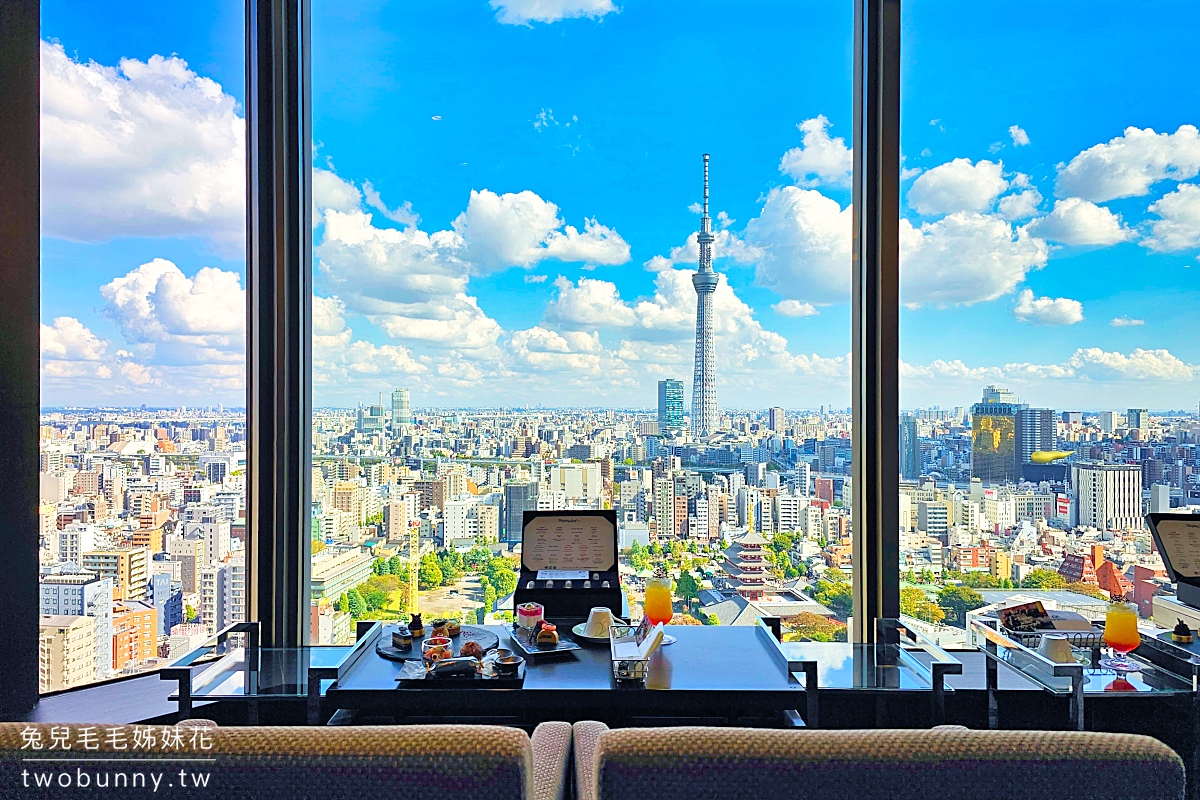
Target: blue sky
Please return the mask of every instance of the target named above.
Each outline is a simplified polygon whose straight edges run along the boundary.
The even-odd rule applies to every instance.
[[[849,405],[849,139],[851,131],[851,4],[829,2],[674,3],[595,0],[456,2],[313,3],[317,403],[357,403],[395,385],[410,385],[415,405],[542,404],[652,405],[658,378],[690,378],[694,297],[689,280],[703,152],[712,153],[712,213],[721,212],[717,268],[726,277],[717,299],[719,402],[726,407]],[[904,163],[902,404],[967,405],[987,382],[1009,385],[1030,403],[1060,407],[1191,407],[1200,396],[1200,348],[1189,324],[1200,263],[1200,146],[1195,129],[1200,97],[1183,43],[1200,33],[1200,13],[1192,3],[1088,4],[1086,15],[1063,4],[969,4],[906,2],[902,132]],[[44,2],[44,279],[45,402],[241,404],[239,291],[242,263],[236,130],[243,112],[242,13],[238,3],[190,4],[185,11],[134,2],[99,10],[86,3]]]

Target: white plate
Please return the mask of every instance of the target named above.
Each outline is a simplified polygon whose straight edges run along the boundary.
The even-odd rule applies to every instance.
[[[576,625],[571,629],[572,635],[577,638],[590,642],[597,643],[607,642],[610,636],[606,635],[599,637],[592,637],[585,634],[587,623],[583,622]]]

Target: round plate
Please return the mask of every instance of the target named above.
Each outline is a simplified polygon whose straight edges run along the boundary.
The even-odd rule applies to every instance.
[[[588,636],[585,632],[587,623],[583,622],[572,627],[571,632],[575,639],[597,644],[608,642],[609,636],[595,637]]]

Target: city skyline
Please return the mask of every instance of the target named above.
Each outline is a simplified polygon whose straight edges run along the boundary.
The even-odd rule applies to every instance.
[[[347,405],[406,384],[430,407],[473,407],[478,393],[511,407],[651,406],[658,379],[685,375],[693,360],[692,278],[698,255],[695,227],[694,153],[720,152],[713,259],[722,277],[713,299],[719,396],[727,407],[849,405],[849,14],[822,9],[780,15],[771,3],[751,4],[731,22],[704,86],[728,107],[696,131],[690,109],[671,104],[696,84],[689,62],[647,61],[640,53],[683,51],[704,14],[654,14],[635,6],[582,18],[521,17],[518,3],[384,6],[349,18],[331,6],[314,8],[314,129],[316,136],[316,405]],[[1167,60],[1183,58],[1164,44],[1192,21],[1134,22],[1117,13],[1074,22],[1036,4],[1010,11],[1029,31],[1062,32],[1055,53],[1036,48],[1037,35],[1005,39],[1009,16],[972,8],[960,19],[972,35],[937,39],[946,25],[930,5],[905,7],[906,26],[928,33],[906,40],[902,249],[901,402],[906,408],[968,403],[979,385],[998,381],[1054,407],[1195,407],[1200,350],[1182,314],[1198,293],[1193,266],[1200,251],[1194,85],[1170,92],[1156,82],[1119,92],[1139,76],[1093,52],[1089,39],[1155,48]],[[123,24],[150,8],[134,3],[117,14],[44,6],[44,396],[47,404],[244,404],[242,290],[242,18],[235,2],[186,12],[151,28]],[[990,104],[937,90],[932,75],[949,65]],[[789,81],[790,41],[798,30],[812,39],[805,81]],[[1081,109],[1066,121],[1040,76],[1049,69]],[[119,101],[109,107],[73,102],[86,86],[101,86]],[[993,50],[1013,62],[1004,78],[987,73]],[[489,72],[500,52],[538,54],[513,59],[500,77]],[[628,86],[627,93],[577,92],[582,76],[590,86]],[[347,49],[341,43],[371,30],[371,47]],[[598,47],[630,56],[593,64]],[[448,45],[442,33],[453,23],[462,39]],[[493,135],[479,137],[478,119],[489,119]],[[361,55],[334,64],[332,51]],[[459,64],[435,56],[449,46]]]

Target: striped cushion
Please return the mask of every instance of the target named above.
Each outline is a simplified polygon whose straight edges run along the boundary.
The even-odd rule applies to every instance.
[[[179,782],[178,772],[209,776],[207,788],[171,786],[169,797],[272,798],[320,797],[324,800],[407,800],[467,800],[534,800],[533,754],[528,736],[519,729],[491,726],[446,725],[369,727],[245,727],[177,728],[170,726],[95,726],[89,734],[82,725],[58,726],[0,722],[0,797],[11,787],[25,787],[35,773],[60,781],[63,773],[78,781],[77,770],[88,775],[91,787],[103,779],[114,787],[117,773],[144,773],[143,780],[152,782],[151,772],[161,775],[162,785]],[[61,762],[61,758],[110,759],[118,756],[132,761]],[[60,788],[21,796],[74,796]],[[552,791],[538,800],[558,800]],[[84,749],[94,735],[96,749]],[[68,752],[60,749],[64,740],[73,746]],[[148,732],[153,735],[153,746],[148,746]],[[180,739],[165,731],[179,731]],[[31,747],[36,738],[42,749]]]
[[[1130,800],[1134,798],[1183,798],[1183,763],[1173,751],[1154,739],[1135,735],[1067,732],[874,730],[852,731],[794,731],[694,728],[619,729],[601,733],[593,760],[594,780],[580,792],[598,791],[598,800],[760,800],[771,797],[809,797],[824,800],[897,800],[901,798],[936,798],[940,800],[1049,800],[1053,798],[1100,800]]]

